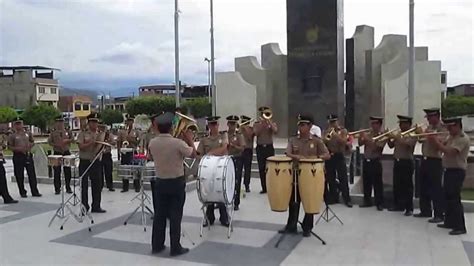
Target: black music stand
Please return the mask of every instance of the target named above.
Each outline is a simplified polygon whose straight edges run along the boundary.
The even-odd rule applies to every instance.
[[[294,196],[293,201],[289,204],[292,205],[291,207],[296,208],[300,203],[297,199],[297,192],[298,194],[297,187],[297,179],[298,171],[294,171],[293,179],[294,179],[293,185],[294,189]],[[274,247],[277,248],[284,239],[285,238],[287,234],[291,234],[292,233],[284,232],[286,233],[282,233],[275,245]],[[326,242],[318,235],[311,230],[310,232],[313,236],[319,240],[320,240],[323,245],[326,245]],[[298,220],[298,225],[299,223],[302,228],[302,222]]]

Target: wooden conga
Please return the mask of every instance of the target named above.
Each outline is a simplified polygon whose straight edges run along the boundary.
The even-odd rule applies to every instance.
[[[319,213],[323,200],[325,183],[324,172],[324,161],[320,159],[301,159],[299,162],[299,170],[298,185],[300,196],[303,206],[305,213],[311,214],[315,214]]]
[[[270,205],[272,211],[279,212],[284,212],[288,209],[292,190],[293,177],[292,164],[292,159],[286,156],[273,156],[268,158],[267,157],[266,174],[266,179],[267,193]]]

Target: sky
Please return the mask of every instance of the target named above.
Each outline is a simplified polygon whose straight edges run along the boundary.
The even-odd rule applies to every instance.
[[[141,85],[174,82],[174,0],[0,0],[0,65],[43,65],[62,69],[59,74],[60,82],[64,87],[83,88],[95,88],[113,91],[122,88],[136,88]],[[463,83],[474,83],[474,41],[473,0],[416,0],[415,18],[415,46],[429,46],[429,60],[441,60],[443,69],[448,71],[448,86]],[[260,59],[260,45],[271,42],[279,43],[282,51],[286,54],[286,0],[214,0],[216,61],[216,71],[233,71],[235,57],[253,55]],[[210,57],[210,37],[209,0],[180,0],[180,73],[182,82],[189,84],[206,84],[208,70],[204,57]],[[375,27],[375,44],[377,45],[385,34],[408,34],[408,0],[344,0],[345,37],[350,38],[354,33],[356,26],[364,24]]]

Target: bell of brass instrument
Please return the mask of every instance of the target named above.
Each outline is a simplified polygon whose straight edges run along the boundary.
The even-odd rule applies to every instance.
[[[123,141],[121,147],[124,148],[128,148],[129,144],[130,145],[128,141]]]
[[[273,113],[271,109],[270,108],[263,110],[261,113],[261,118],[266,119],[264,120],[268,120],[272,119],[273,115]]]
[[[179,137],[180,134],[185,131],[189,130],[196,131],[194,132],[198,131],[198,127],[195,120],[194,119],[182,114],[178,112],[176,113],[179,117],[179,120],[175,127],[173,131],[173,137]]]
[[[325,136],[325,140],[328,141],[331,139],[334,134],[338,134],[337,133],[335,128],[332,128]]]
[[[414,133],[415,134],[419,134],[423,132],[423,127],[422,129],[423,124],[419,125],[417,124],[408,130],[400,133],[401,137],[405,137],[410,135]]]

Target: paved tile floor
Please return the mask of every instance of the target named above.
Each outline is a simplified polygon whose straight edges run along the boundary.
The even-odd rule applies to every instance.
[[[278,248],[273,247],[280,235],[276,232],[286,222],[287,214],[271,212],[265,195],[257,194],[260,189],[258,180],[252,180],[253,191],[242,200],[241,210],[234,214],[235,228],[230,240],[226,235],[226,228],[219,226],[212,227],[210,231],[205,230],[202,239],[199,235],[199,225],[202,215],[196,191],[191,191],[187,195],[183,221],[183,233],[182,244],[192,249],[190,253],[176,258],[170,258],[167,251],[158,255],[151,255],[150,250],[151,228],[148,224],[145,233],[138,214],[126,226],[122,224],[137,204],[128,202],[135,194],[131,192],[126,193],[103,191],[103,201],[102,206],[108,213],[93,215],[95,223],[89,232],[87,223],[80,224],[71,218],[66,224],[64,230],[59,230],[61,220],[56,220],[50,228],[48,224],[58,205],[60,197],[53,194],[53,187],[49,185],[38,185],[44,197],[21,199],[21,203],[14,205],[0,205],[0,265],[16,265],[20,264],[41,265],[65,265],[69,264],[84,265],[195,265],[205,264],[220,265],[472,265],[474,261],[474,214],[466,214],[466,221],[469,234],[461,236],[449,236],[447,230],[439,229],[423,220],[405,216],[399,213],[379,212],[374,209],[347,208],[341,205],[330,206],[345,224],[343,226],[333,219],[329,224],[322,220],[313,230],[328,243],[324,246],[314,237],[304,238],[300,235],[286,237]],[[15,183],[9,183],[10,192],[15,198],[19,198]]]

